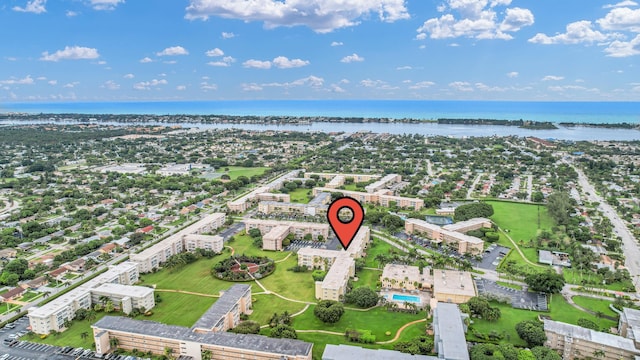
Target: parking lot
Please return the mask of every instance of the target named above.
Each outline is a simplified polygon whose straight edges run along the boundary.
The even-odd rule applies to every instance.
[[[496,244],[492,244],[487,247],[482,255],[482,261],[472,260],[472,266],[484,269],[492,270],[496,270],[502,259],[508,254],[511,249],[507,247],[501,246]]]
[[[485,279],[475,279],[476,286],[479,295],[492,295],[511,299],[511,305],[515,308],[539,311],[544,311],[548,310],[547,303],[547,299],[545,294],[534,292],[530,292],[523,290],[518,290],[499,285],[496,282]]]

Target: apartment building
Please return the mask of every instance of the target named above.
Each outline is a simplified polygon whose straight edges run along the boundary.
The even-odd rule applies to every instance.
[[[285,221],[252,219],[248,219],[244,221],[245,223],[245,228],[247,232],[253,228],[260,230],[263,237],[263,250],[282,250],[282,240],[290,234],[294,234],[295,238],[300,239],[309,233],[314,240],[321,236],[326,240],[329,235],[329,225],[325,223],[318,223]]]
[[[382,176],[379,175],[371,174],[347,174],[329,173],[325,173],[305,172],[304,177],[306,179],[312,178],[313,175],[317,176],[321,179],[326,180],[330,180],[338,176],[342,176],[345,178],[352,178],[356,183],[363,182],[367,182],[378,179]]]
[[[469,231],[476,230],[483,228],[491,228],[492,226],[491,220],[484,218],[475,218],[464,221],[456,222],[456,223],[443,226],[442,228],[449,231],[457,232],[461,233],[465,233]]]
[[[549,320],[544,320],[544,331],[547,338],[545,346],[560,352],[564,360],[581,359],[587,357],[592,357],[606,360],[635,359],[640,355],[640,350],[637,349],[634,342],[631,338],[600,332],[582,327],[565,323]]]
[[[135,286],[112,283],[105,283],[90,291],[92,304],[101,303],[103,298],[107,298],[112,301],[116,308],[120,308],[125,314],[129,314],[134,308],[146,310],[152,309],[155,305],[154,289],[143,286]]]
[[[137,264],[130,262],[125,262],[115,266],[111,266],[108,270],[58,298],[40,307],[33,307],[29,309],[28,315],[32,332],[39,334],[48,334],[52,331],[65,331],[64,324],[66,320],[72,320],[75,316],[75,312],[79,309],[87,309],[92,306],[94,293],[116,299],[120,299],[122,295],[129,293],[130,300],[127,300],[127,304],[144,304],[147,310],[153,307],[153,290],[149,288],[142,288],[138,286],[127,287],[125,292],[123,288],[103,287],[104,284],[132,285],[138,281],[139,275]],[[148,291],[151,291],[151,301],[148,297]],[[123,310],[127,310],[128,306],[123,305]],[[119,302],[114,302],[115,306],[119,306]],[[108,291],[113,289],[114,293]]]
[[[400,175],[396,174],[389,174],[370,184],[365,187],[365,191],[368,193],[374,193],[379,191],[385,188],[390,184],[399,183],[402,179]]]
[[[343,186],[346,180],[345,176],[341,175],[335,175],[337,176],[333,177],[330,181],[325,184],[325,187],[333,189],[335,189],[341,186]]]
[[[640,348],[640,310],[637,310],[628,308],[624,308],[619,320],[618,333],[624,337],[633,340],[636,348]]]
[[[418,211],[424,207],[424,203],[423,199],[394,196],[390,190],[380,190],[374,193],[371,193],[355,191],[339,189],[333,189],[326,187],[316,187],[313,191],[314,195],[315,195],[321,192],[337,192],[349,197],[353,198],[364,204],[374,204],[389,207],[394,204],[398,207],[412,209]]]
[[[224,332],[238,325],[240,321],[240,314],[245,314],[250,310],[252,305],[251,298],[251,286],[244,284],[237,284],[226,290],[221,292],[221,296],[197,321],[190,330],[197,333],[216,332]]]
[[[302,170],[293,170],[281,176],[269,183],[263,186],[257,188],[245,195],[235,200],[227,202],[227,206],[231,212],[243,212],[250,208],[260,197],[265,200],[280,200],[275,197],[268,197],[272,191],[281,189],[285,182],[297,177]]]
[[[434,350],[437,351],[439,359],[455,360],[469,360],[468,346],[465,339],[466,328],[463,320],[463,316],[456,304],[443,303],[439,302],[433,312],[434,346]]]
[[[477,296],[477,291],[470,272],[451,270],[437,270],[433,269],[433,297],[439,302],[460,304],[466,302],[473,297]]]
[[[258,205],[258,211],[266,214],[277,213],[309,215],[313,216],[320,215],[325,215],[328,208],[328,204],[331,200],[331,194],[322,192],[318,193],[308,204],[274,201],[260,201]]]
[[[237,334],[226,332],[195,332],[187,327],[171,325],[145,320],[136,320],[126,317],[106,316],[92,325],[97,354],[105,354],[112,350],[111,339],[117,339],[117,347],[129,351],[136,349],[143,352],[150,352],[156,355],[164,355],[169,348],[174,357],[182,357],[197,360],[202,360],[202,352],[210,351],[212,360],[246,359],[259,360],[311,360],[313,344],[293,339],[282,339],[250,334]]]
[[[289,194],[275,193],[260,193],[256,195],[256,199],[259,201],[270,201],[281,202],[285,202],[289,203],[291,201],[290,196]]]
[[[430,239],[436,243],[444,242],[446,245],[457,246],[457,251],[461,254],[481,254],[484,248],[484,241],[478,238],[444,228],[437,225],[431,224],[423,220],[410,218],[405,220],[405,232],[411,234],[415,233],[420,234]],[[470,228],[466,231],[477,229],[484,226],[486,219],[480,219],[481,221],[475,222],[467,221],[463,226],[451,228],[455,229],[463,229]],[[471,228],[477,226],[479,227],[473,228]]]
[[[417,266],[394,264],[386,264],[380,278],[381,280],[382,288],[414,290],[431,288],[433,281],[429,268],[424,267],[421,273]]]
[[[314,268],[318,268],[324,271],[330,268],[336,258],[343,252],[339,251],[307,247],[299,249],[297,253],[299,266],[305,266],[310,269]]]
[[[213,213],[182,230],[155,244],[139,253],[130,255],[130,260],[138,265],[140,272],[145,273],[149,272],[156,268],[160,267],[170,257],[185,251],[192,251],[197,248],[208,249],[219,252],[223,249],[223,238],[219,236],[213,236],[201,235],[204,233],[210,232],[224,225],[226,217],[225,213]]]
[[[316,281],[315,286],[315,295],[317,299],[324,300],[330,300],[339,301],[345,294],[349,278],[355,276],[355,263],[354,259],[345,253],[343,253],[337,257],[327,273],[323,281]]]

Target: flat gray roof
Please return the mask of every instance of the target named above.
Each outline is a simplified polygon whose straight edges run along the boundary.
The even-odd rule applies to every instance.
[[[327,344],[322,356],[322,360],[353,360],[357,359],[378,360],[434,360],[439,358],[433,356],[419,355],[413,355],[396,351],[381,349],[368,349],[355,346],[345,345],[339,345]]]
[[[544,320],[544,330],[565,336],[569,336],[573,338],[588,341],[594,343],[625,350],[633,353],[640,354],[640,350],[635,349],[634,341],[630,339],[608,333],[600,332],[582,327],[565,323],[549,320]]]
[[[282,339],[250,334],[237,334],[224,332],[208,333],[195,333],[186,327],[171,325],[145,320],[135,320],[127,317],[113,316],[105,316],[94,324],[92,327],[104,330],[125,332],[148,336],[207,344],[233,348],[244,349],[252,351],[259,351],[292,356],[309,356],[311,352],[313,344],[293,339]]]
[[[250,285],[242,284],[237,284],[224,291],[223,295],[202,315],[192,327],[191,329],[204,329],[211,330],[217,323],[220,319],[228,314],[239,300],[239,299],[245,295],[248,290],[250,290]]]
[[[436,307],[433,325],[434,331],[439,340],[437,346],[439,357],[450,360],[469,360],[468,350],[460,310],[456,304],[446,303],[439,302]]]

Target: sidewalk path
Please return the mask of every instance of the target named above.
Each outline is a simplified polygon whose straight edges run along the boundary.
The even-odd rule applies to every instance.
[[[422,322],[426,322],[426,319],[419,319],[421,320],[416,320],[408,323],[404,325],[397,331],[395,336],[393,339],[385,341],[380,342],[376,342],[376,344],[387,344],[392,343],[398,340],[403,330],[412,325],[417,324]]]
[[[160,292],[165,292],[180,293],[194,295],[206,297],[219,298],[220,296],[221,295],[206,294],[181,290],[167,289],[160,289],[156,288],[153,290]]]

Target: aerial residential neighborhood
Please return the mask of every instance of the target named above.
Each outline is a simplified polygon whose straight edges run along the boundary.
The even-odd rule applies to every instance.
[[[0,320],[7,325],[3,351],[25,359],[49,355],[90,358],[217,359],[243,358],[268,359],[486,359],[498,353],[540,359],[632,359],[640,355],[633,329],[640,326],[637,285],[640,268],[632,261],[638,228],[637,170],[634,143],[553,142],[554,147],[519,137],[458,139],[367,133],[266,132],[242,130],[189,131],[174,127],[117,127],[97,124],[48,126],[28,125],[11,127],[11,140],[3,134],[0,224],[2,262]],[[364,222],[345,249],[327,221],[330,203],[345,196],[358,201],[364,208]],[[28,139],[25,134],[41,130],[41,139]],[[594,170],[603,160],[609,175]],[[625,146],[625,156],[611,149]],[[275,147],[284,141],[296,146]]]

